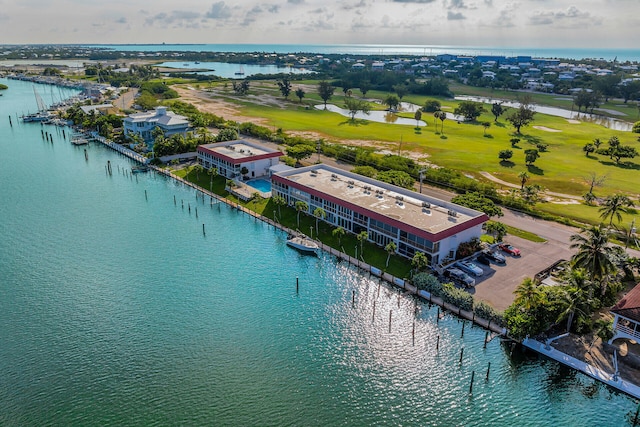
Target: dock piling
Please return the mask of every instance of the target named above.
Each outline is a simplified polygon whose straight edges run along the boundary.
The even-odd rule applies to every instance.
[[[486,349],[488,341],[489,336],[489,332],[488,330],[485,334],[484,345],[483,343],[483,348]]]
[[[203,222],[202,227],[203,236],[206,236],[205,228],[205,224]]]
[[[438,305],[437,310],[436,322],[437,324],[439,323],[440,315],[440,308]]]
[[[390,310],[389,315],[389,323],[388,332],[391,333],[392,316],[392,310]]]
[[[490,372],[491,362],[488,362],[488,364],[487,368],[485,381],[488,381],[489,380],[489,376]]]
[[[637,409],[635,415],[632,426],[635,427],[637,425],[639,414],[640,416],[640,404]]]
[[[472,394],[473,388],[474,379],[475,375],[475,371],[472,371],[471,379],[470,384],[469,390],[469,394]]]
[[[145,200],[148,200],[147,191],[145,188]]]
[[[88,153],[86,149],[84,149],[85,162],[86,161],[88,161]]]
[[[462,323],[461,336],[460,338],[463,338],[464,336],[465,324],[464,320]]]
[[[464,351],[464,347],[462,347],[460,353],[459,364],[461,365],[462,363]]]
[[[412,332],[412,346],[415,346],[415,320],[413,321]]]
[[[352,290],[352,308],[355,308],[355,290]]]
[[[296,292],[298,295],[299,291],[299,279],[300,278],[296,277]]]
[[[372,321],[375,321],[375,316],[376,306],[376,302],[374,299],[373,304],[373,310]]]
[[[437,353],[439,349],[439,345],[440,337],[438,334],[436,344],[436,351]]]

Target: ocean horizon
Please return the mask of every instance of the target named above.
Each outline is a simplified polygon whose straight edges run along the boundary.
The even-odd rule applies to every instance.
[[[440,54],[449,54],[474,56],[485,55],[492,55],[512,57],[519,56],[530,56],[538,58],[549,58],[578,60],[585,59],[602,59],[610,61],[615,60],[619,62],[640,62],[640,49],[611,48],[531,47],[456,46],[451,45],[348,44],[196,44],[92,44],[79,46],[104,48],[121,51],[165,52],[170,51],[199,52],[237,52],[241,53],[264,52],[281,54],[290,53],[309,53],[322,54],[406,56],[432,56]]]

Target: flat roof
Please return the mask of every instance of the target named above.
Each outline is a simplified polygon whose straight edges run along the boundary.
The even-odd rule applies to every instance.
[[[327,165],[321,164],[275,174],[272,179],[282,178],[294,187],[301,186],[321,195],[326,200],[337,199],[342,205],[347,204],[388,218],[387,223],[399,222],[441,238],[485,222],[488,218],[484,213],[389,184],[345,171]]]
[[[233,163],[239,163],[242,161],[252,161],[274,157],[279,157],[284,154],[277,150],[268,147],[244,140],[235,140],[217,143],[200,145],[197,150],[200,152],[206,152],[220,158],[222,158]]]

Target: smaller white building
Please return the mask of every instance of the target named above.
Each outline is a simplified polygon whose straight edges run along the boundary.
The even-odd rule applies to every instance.
[[[189,123],[186,117],[174,113],[170,111],[165,107],[158,107],[153,111],[148,111],[141,113],[132,114],[123,120],[124,134],[129,137],[137,134],[141,136],[146,143],[153,142],[153,137],[152,132],[157,127],[161,129],[164,133],[165,137],[169,137],[176,134],[180,134],[185,135],[189,127]]]
[[[232,179],[239,178],[242,174],[242,169],[246,167],[247,171],[245,175],[249,178],[256,178],[270,175],[270,168],[280,163],[278,158],[284,155],[282,152],[265,146],[260,144],[243,140],[233,140],[224,142],[201,145],[197,147],[198,158],[198,162],[206,169],[213,167],[217,168],[218,174],[227,178]]]

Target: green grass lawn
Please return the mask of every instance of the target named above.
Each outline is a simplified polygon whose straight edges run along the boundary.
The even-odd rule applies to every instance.
[[[513,127],[505,120],[506,114],[495,123],[489,104],[484,105],[486,110],[475,123],[459,123],[450,119],[435,123],[431,113],[424,113],[421,119],[427,123],[417,131],[414,125],[398,125],[359,120],[354,122],[339,114],[307,106],[323,103],[315,93],[307,93],[301,104],[293,95],[283,104],[285,108],[261,105],[254,101],[262,95],[283,99],[274,81],[251,82],[250,96],[237,101],[230,91],[221,97],[237,105],[243,115],[262,118],[275,127],[288,131],[319,133],[329,141],[340,143],[347,141],[363,141],[363,145],[378,145],[394,152],[401,148],[403,153],[411,152],[433,164],[454,169],[481,180],[486,180],[478,172],[485,171],[507,182],[519,185],[518,173],[526,172],[531,176],[529,184],[538,184],[550,191],[580,196],[589,190],[583,178],[591,173],[607,176],[605,184],[594,192],[600,197],[622,191],[634,199],[638,199],[640,176],[640,158],[623,160],[619,165],[605,156],[594,154],[586,157],[581,147],[597,138],[606,141],[613,136],[619,137],[622,144],[634,146],[640,152],[640,145],[635,134],[611,130],[599,125],[584,122],[577,124],[570,123],[566,119],[537,113],[531,126],[523,127],[520,135],[515,134]],[[594,218],[587,206],[546,204],[539,209],[564,215],[565,211],[578,221],[593,222]],[[531,166],[525,165],[524,150],[535,147],[536,142],[548,144],[548,150]],[[559,95],[533,94],[535,102],[567,108],[567,100],[559,100]],[[488,89],[452,86],[457,93],[486,96]],[[510,164],[499,163],[498,151],[510,148],[515,153]],[[452,112],[459,102],[449,99],[440,99],[444,110]],[[430,97],[411,95],[402,100],[421,105]],[[515,92],[493,91],[492,97],[514,98],[519,94]],[[342,105],[345,99],[339,88],[329,103]],[[370,91],[366,97],[384,99],[389,93]],[[516,148],[511,147],[510,139],[516,137],[522,139]],[[485,131],[481,122],[490,122],[492,126]],[[312,80],[304,84],[315,84]],[[560,131],[552,132],[543,128]],[[354,96],[362,95],[355,91]]]

